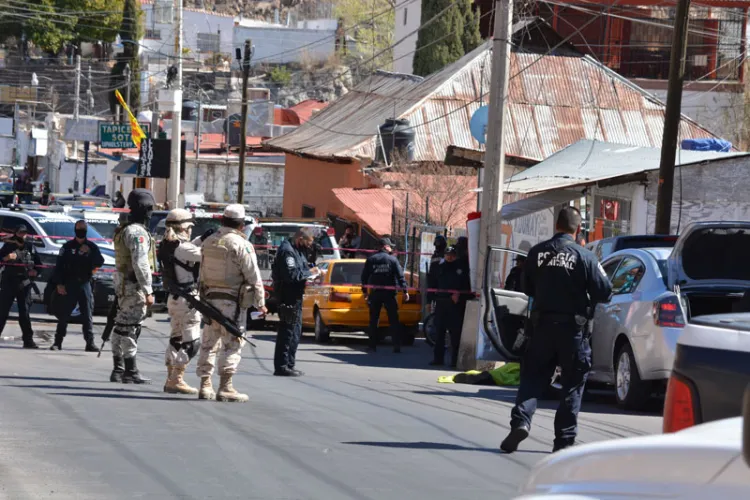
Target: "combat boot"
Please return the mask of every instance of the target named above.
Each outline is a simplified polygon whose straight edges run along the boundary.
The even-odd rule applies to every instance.
[[[121,357],[113,356],[113,369],[110,378],[110,382],[123,383],[123,375],[125,370],[124,359]]]
[[[151,379],[141,377],[136,364],[136,358],[135,357],[131,358],[124,358],[125,369],[125,373],[123,374],[122,381],[125,384],[151,384]]]
[[[232,382],[232,374],[222,374],[220,377],[220,386],[217,395],[217,401],[230,402],[245,402],[249,401],[248,395],[237,392],[233,387]]]
[[[171,368],[170,372],[170,376],[164,389],[165,392],[173,394],[197,394],[198,390],[188,385],[183,379],[185,368],[176,366]]]
[[[198,398],[204,400],[212,400],[216,398],[216,395],[213,389],[211,380],[211,376],[205,376],[201,378],[201,384],[200,389],[198,394]]]
[[[170,385],[170,382],[172,378],[172,367],[171,365],[167,365],[167,380],[166,378],[165,384],[163,388],[163,392],[167,393]]]

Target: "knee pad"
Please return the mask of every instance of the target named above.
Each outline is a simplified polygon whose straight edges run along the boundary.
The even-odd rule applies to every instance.
[[[197,339],[192,341],[183,343],[181,345],[182,348],[187,354],[190,361],[199,352],[200,348],[200,341],[201,340]]]

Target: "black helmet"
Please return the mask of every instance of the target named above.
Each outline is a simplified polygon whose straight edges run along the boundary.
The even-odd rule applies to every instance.
[[[130,191],[127,201],[128,206],[132,210],[138,210],[145,211],[152,210],[156,203],[153,194],[149,189],[137,188]]]

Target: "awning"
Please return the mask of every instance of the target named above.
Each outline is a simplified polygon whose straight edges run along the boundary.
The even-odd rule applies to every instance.
[[[112,171],[113,174],[117,174],[123,176],[137,176],[137,161],[133,160],[126,159],[121,161],[116,165]]]
[[[555,190],[532,196],[515,202],[502,205],[501,216],[504,221],[509,221],[547,209],[560,205],[565,204],[572,200],[582,197],[582,190]]]

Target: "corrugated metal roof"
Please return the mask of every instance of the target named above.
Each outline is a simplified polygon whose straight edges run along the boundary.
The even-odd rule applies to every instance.
[[[581,140],[556,153],[538,164],[513,176],[505,185],[504,192],[529,194],[591,184],[595,182],[659,169],[661,148],[643,147],[586,140]],[[750,153],[726,153],[679,150],[676,165],[684,166],[709,160],[717,160],[742,157],[750,158]]]
[[[338,200],[352,211],[365,224],[378,235],[383,235],[390,234],[392,222],[393,196],[389,189],[378,188],[357,190],[352,188],[334,188],[332,191]]]
[[[660,147],[665,106],[654,97],[588,56],[550,55],[514,51],[511,56],[509,119],[505,134],[506,154],[539,161],[580,139],[595,139],[641,146]],[[479,146],[469,133],[469,121],[480,100],[480,86],[484,100],[488,100],[488,84],[490,80],[490,43],[485,43],[458,61],[423,80],[409,75],[379,72],[333,103],[299,128],[285,135],[268,141],[269,145],[284,151],[324,158],[374,157],[375,138],[378,128],[388,117],[408,118],[416,131],[416,161],[442,160],[448,144],[475,149]],[[711,133],[684,116],[679,139],[716,137]]]

